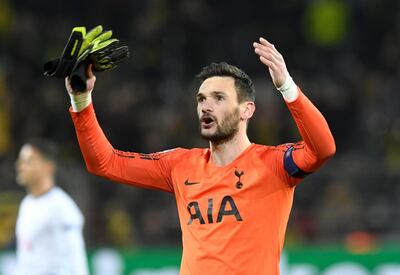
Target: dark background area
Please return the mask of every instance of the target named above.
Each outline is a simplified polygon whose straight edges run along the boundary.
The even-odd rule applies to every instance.
[[[294,123],[280,95],[274,88],[267,70],[253,53],[252,42],[263,36],[270,40],[283,55],[290,73],[295,81],[326,117],[336,140],[337,155],[318,172],[308,177],[297,189],[292,213],[287,232],[287,244],[344,243],[355,232],[365,232],[382,243],[400,240],[400,98],[399,94],[400,28],[400,2],[395,0],[374,1],[370,0],[212,1],[191,0],[181,1],[161,0],[139,1],[96,1],[0,0],[0,194],[0,248],[13,248],[15,215],[25,191],[15,183],[14,162],[21,145],[30,136],[40,136],[52,139],[60,145],[61,155],[58,183],[74,197],[86,217],[85,238],[90,248],[106,245],[124,248],[145,245],[180,245],[181,239],[174,197],[163,192],[139,189],[113,183],[88,174],[85,169],[68,111],[69,103],[63,80],[44,78],[42,67],[44,62],[60,55],[73,26],[85,26],[89,29],[99,24],[113,31],[123,45],[129,46],[132,56],[114,71],[98,74],[94,97],[94,103],[101,126],[114,147],[123,150],[148,153],[176,147],[205,147],[209,144],[199,138],[195,98],[198,86],[193,76],[211,62],[226,61],[241,68],[253,78],[257,92],[257,111],[249,126],[249,135],[252,142],[271,145],[297,141],[299,137]]]

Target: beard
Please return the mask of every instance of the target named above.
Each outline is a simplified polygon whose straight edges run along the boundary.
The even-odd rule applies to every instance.
[[[235,136],[239,129],[240,116],[239,109],[240,108],[236,108],[233,112],[225,114],[220,124],[214,117],[214,121],[217,127],[217,129],[212,133],[203,133],[201,127],[201,119],[200,122],[200,133],[202,138],[215,144],[221,144],[231,140]]]

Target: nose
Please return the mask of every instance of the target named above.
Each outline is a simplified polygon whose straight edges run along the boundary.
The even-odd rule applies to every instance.
[[[202,113],[209,113],[213,111],[213,108],[211,103],[210,100],[204,99],[202,103],[201,104],[200,108]]]

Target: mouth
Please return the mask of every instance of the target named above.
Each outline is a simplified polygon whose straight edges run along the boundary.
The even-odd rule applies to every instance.
[[[204,115],[200,120],[201,126],[202,128],[207,129],[211,128],[215,123],[215,119],[212,116],[208,115]]]

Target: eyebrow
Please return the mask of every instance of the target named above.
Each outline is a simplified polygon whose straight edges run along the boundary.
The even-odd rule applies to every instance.
[[[227,93],[223,91],[213,91],[210,93],[214,96],[219,95],[227,95]],[[200,99],[198,98],[204,97],[204,94],[200,92],[200,94],[199,92],[196,96],[196,99]]]

